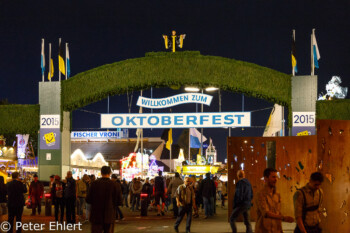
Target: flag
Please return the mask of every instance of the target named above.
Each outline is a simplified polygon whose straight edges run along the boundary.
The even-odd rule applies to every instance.
[[[319,68],[318,60],[321,58],[320,55],[317,44],[316,38],[314,33],[313,32],[312,37],[313,54],[314,66],[315,68]]]
[[[191,128],[190,131],[190,147],[193,148],[200,148],[201,146],[201,134],[197,129],[193,128]],[[204,143],[207,139],[203,134],[203,141]]]
[[[172,135],[172,129],[169,129],[168,132],[168,139],[166,143],[166,148],[169,150],[171,150],[171,146],[173,142]]]
[[[299,72],[298,71],[297,66],[296,51],[295,39],[296,38],[292,37],[292,49],[291,56],[292,66],[295,73]]]
[[[173,142],[172,135],[172,129],[165,129],[162,134],[161,139],[165,141],[166,143],[166,147],[169,151]]]
[[[41,64],[42,76],[44,76],[45,70],[45,59],[44,46],[45,42],[44,44],[44,39],[42,39],[41,50]]]
[[[67,43],[66,50],[66,62],[67,74],[66,76],[67,78],[70,77],[70,61],[69,52],[68,45]]]
[[[54,59],[50,58],[49,70],[50,72],[48,74],[48,80],[52,80],[51,79],[54,75],[54,71],[53,60]]]
[[[58,58],[59,66],[59,70],[64,76],[65,74],[65,64],[63,56],[64,50],[62,46],[62,45],[61,41],[59,44],[59,53]]]
[[[275,104],[271,112],[267,123],[263,134],[263,137],[267,137],[276,136],[278,135],[276,134],[282,130],[282,123],[283,119],[282,114],[282,106],[277,104]]]

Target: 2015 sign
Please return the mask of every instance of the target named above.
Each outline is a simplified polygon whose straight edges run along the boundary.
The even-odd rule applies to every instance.
[[[60,115],[41,115],[40,124],[40,128],[60,128]]]
[[[293,112],[293,127],[306,126],[315,126],[315,122],[316,120],[315,116],[315,112]]]

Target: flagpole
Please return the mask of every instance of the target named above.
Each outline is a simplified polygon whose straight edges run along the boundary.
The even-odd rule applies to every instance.
[[[170,152],[170,172],[172,172],[172,131],[171,133],[171,137]],[[170,140],[169,138],[167,139]],[[170,130],[172,130],[171,128]],[[169,135],[167,136],[169,137]]]
[[[59,81],[61,81],[61,73],[59,65],[60,63],[60,59],[58,59],[58,69],[59,77]],[[59,38],[59,49],[60,51],[61,42],[61,38]]]
[[[64,68],[66,68],[66,72],[65,79],[67,80],[68,73],[67,58],[68,43],[65,43],[66,58],[65,61],[66,59],[65,63],[66,67]]]
[[[295,70],[292,64],[292,73],[294,77],[295,75]],[[295,44],[295,31],[293,28],[293,38]]]
[[[143,148],[143,130],[141,127],[141,177],[143,174],[143,151],[144,153]],[[141,96],[143,95],[143,91],[141,89]],[[142,114],[142,107],[140,107],[141,111]]]
[[[201,129],[201,157],[203,154],[203,126]],[[203,113],[203,102],[201,105],[201,113]],[[202,95],[203,93],[203,88],[202,90]]]
[[[44,53],[45,41],[43,37],[42,39],[42,48],[43,52],[42,56],[44,57],[42,57],[43,63],[43,67],[45,67],[45,64],[44,66],[45,62],[45,58],[44,54],[46,53]],[[43,83],[45,78],[44,75],[45,77],[45,72],[42,72],[42,81]]]
[[[188,152],[188,159],[190,162],[190,127],[189,130],[189,136],[188,136],[189,138],[189,142],[188,149],[189,147]]]
[[[312,29],[311,40],[311,75],[314,75],[314,60],[313,45],[313,40],[314,36],[313,38],[315,31],[315,29]]]
[[[52,70],[51,63],[51,43],[49,43],[49,74],[50,80],[49,78],[50,83],[52,78],[51,75],[51,68]]]

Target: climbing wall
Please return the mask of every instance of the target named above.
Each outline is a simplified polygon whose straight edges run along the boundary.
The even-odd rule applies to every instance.
[[[320,171],[324,174],[326,179],[322,186],[325,196],[324,205],[325,211],[326,211],[322,217],[322,226],[325,233],[350,232],[350,121],[332,120],[317,120],[318,156],[318,164]]]
[[[280,178],[277,184],[277,188],[282,197],[282,214],[287,215],[294,216],[293,195],[296,190],[306,184],[309,178],[311,173],[316,171],[317,167],[317,136],[302,136],[298,137],[232,137],[228,138],[228,183],[229,199],[228,206],[232,207],[235,185],[237,181],[236,172],[243,167],[246,173],[246,178],[250,179],[253,189],[254,194],[264,186],[263,176],[263,172],[269,161],[269,164],[274,164]],[[254,222],[256,218],[256,209],[253,205],[251,212],[251,217]],[[229,208],[229,217],[233,209]],[[275,160],[271,163],[270,159]],[[274,148],[270,148],[272,144]]]

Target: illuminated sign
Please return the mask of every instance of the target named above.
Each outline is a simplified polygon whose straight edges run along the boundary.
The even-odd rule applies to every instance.
[[[208,165],[204,165],[202,166],[183,166],[182,169],[182,173],[185,174],[205,174],[209,172],[213,174],[217,173],[218,167]]]
[[[148,114],[101,114],[101,128],[196,128],[194,127],[203,128],[235,127],[250,127],[251,123],[251,116],[250,112],[220,112],[218,113],[170,113]]]
[[[123,138],[123,131],[75,131],[71,132],[71,139],[118,139]]]
[[[162,108],[166,108],[182,104],[193,103],[204,104],[210,106],[213,97],[209,95],[205,94],[195,93],[185,93],[183,94],[175,95],[170,97],[164,98],[155,99],[153,98],[148,98],[140,96],[139,97],[137,103],[138,106],[146,108],[158,109]]]

